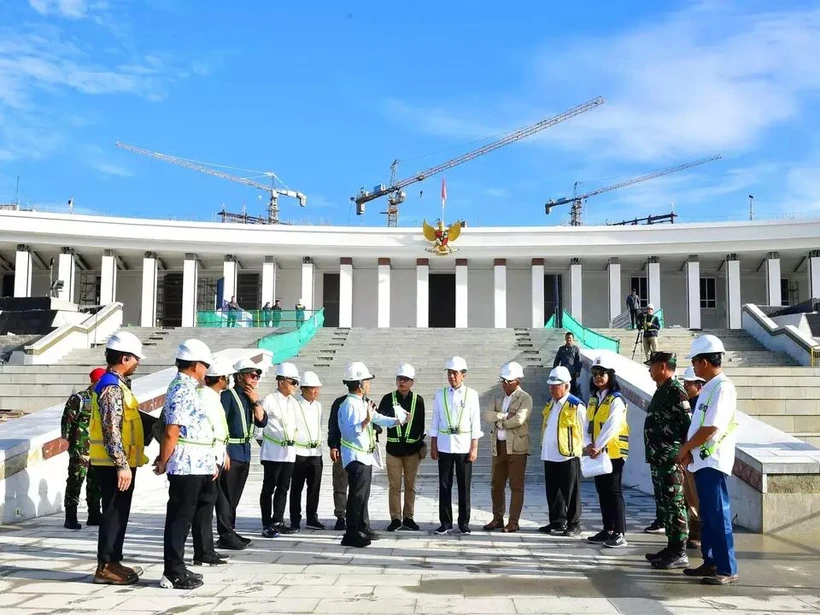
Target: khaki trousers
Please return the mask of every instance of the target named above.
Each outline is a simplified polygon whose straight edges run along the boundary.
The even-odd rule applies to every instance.
[[[341,461],[337,461],[332,464],[332,477],[334,504],[334,516],[338,519],[345,519],[347,503],[348,477],[346,472],[342,465]]]
[[[689,540],[700,540],[699,500],[696,488],[694,474],[685,469],[684,476],[684,495],[689,521]]]
[[[658,348],[658,337],[646,337],[644,334],[643,341],[643,347],[646,360],[649,360],[652,352],[657,352]]]
[[[387,471],[389,487],[389,512],[391,520],[400,519],[414,518],[414,511],[416,492],[416,478],[421,459],[417,453],[412,455],[400,457],[387,454]],[[402,511],[401,502],[402,478],[404,487],[404,506]]]
[[[524,479],[528,454],[507,454],[506,441],[497,441],[497,455],[493,457],[491,476],[491,495],[494,520],[503,520],[506,500],[505,490],[508,479],[510,485],[511,495],[509,519],[511,523],[518,523],[524,503]]]

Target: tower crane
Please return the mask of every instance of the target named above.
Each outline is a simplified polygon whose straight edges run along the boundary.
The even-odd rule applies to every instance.
[[[297,199],[301,207],[305,207],[308,199],[303,193],[287,189],[281,189],[271,185],[267,185],[248,178],[241,177],[213,169],[195,161],[150,151],[120,142],[115,142],[117,147],[142,155],[174,164],[193,170],[246,185],[265,192],[269,195],[268,212],[267,220],[259,218],[250,217],[243,214],[235,214],[222,211],[223,223],[227,218],[245,222],[250,220],[272,224],[280,224],[279,216],[278,197],[283,196]],[[264,173],[273,181],[277,178],[273,172]]]
[[[601,105],[604,101],[603,97],[598,97],[567,111],[520,129],[479,148],[461,155],[438,165],[419,172],[411,177],[397,181],[396,174],[398,160],[394,160],[391,166],[391,179],[388,187],[382,184],[374,187],[372,191],[366,191],[363,187],[357,196],[351,197],[351,201],[356,202],[356,215],[363,215],[365,211],[365,203],[384,196],[388,196],[388,205],[386,213],[388,217],[387,223],[389,227],[398,227],[398,206],[406,200],[405,187],[420,181],[500,148],[511,143],[516,142]]]
[[[571,197],[562,197],[556,200],[550,200],[545,205],[545,210],[546,214],[550,214],[553,207],[571,203],[571,226],[581,226],[581,212],[583,201],[590,197],[647,181],[721,159],[721,155],[716,155],[687,163],[664,169],[639,177],[623,181],[619,183],[601,188],[579,195]],[[577,188],[577,181],[575,185]]]

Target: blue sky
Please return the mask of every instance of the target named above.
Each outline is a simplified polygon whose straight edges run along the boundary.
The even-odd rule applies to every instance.
[[[545,216],[543,202],[572,193],[574,181],[588,190],[719,152],[722,161],[588,200],[583,221],[592,224],[675,210],[685,222],[747,217],[749,193],[760,216],[815,215],[820,206],[820,2],[771,3],[750,1],[582,2],[445,3],[419,0],[410,4],[369,1],[286,3],[252,0],[233,2],[178,0],[0,0],[0,202],[13,201],[19,175],[21,203],[58,211],[73,195],[77,212],[209,220],[222,206],[261,215],[264,208],[256,190],[114,148],[118,140],[154,151],[241,168],[275,172],[291,188],[308,194],[308,208],[300,209],[291,199],[280,200],[283,219],[316,223],[384,225],[383,202],[370,202],[366,216],[355,217],[349,199],[361,187],[388,181],[390,161],[399,157],[401,178],[485,143],[487,139],[561,112],[601,94],[607,104],[530,138],[448,171],[447,220],[458,217],[480,225],[538,225],[567,223],[567,207]],[[399,224],[415,225],[439,215],[439,178],[409,187]]]

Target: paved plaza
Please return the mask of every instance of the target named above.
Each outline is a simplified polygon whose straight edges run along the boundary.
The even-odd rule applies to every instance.
[[[62,528],[62,516],[55,515],[0,528],[0,613],[7,615],[46,613],[170,613],[174,614],[263,612],[270,613],[527,613],[693,615],[722,612],[741,613],[820,613],[819,540],[739,534],[740,584],[723,588],[705,587],[675,571],[655,571],[645,562],[643,553],[660,549],[664,537],[639,533],[654,517],[654,501],[638,492],[628,491],[629,548],[615,551],[595,547],[584,540],[543,536],[535,530],[547,520],[543,483],[536,473],[529,476],[522,532],[511,535],[481,532],[481,526],[490,520],[489,478],[483,470],[474,477],[472,535],[433,536],[430,532],[438,525],[435,466],[427,459],[419,484],[416,519],[422,526],[423,532],[382,532],[388,521],[385,474],[376,475],[370,509],[373,526],[384,538],[363,550],[341,547],[339,532],[304,530],[297,535],[268,540],[259,537],[258,496],[261,485],[261,468],[255,464],[240,510],[239,531],[255,540],[245,552],[234,552],[228,566],[202,569],[206,585],[188,592],[161,589],[158,583],[162,570],[162,537],[167,493],[159,488],[136,498],[126,541],[126,563],[142,565],[146,571],[139,585],[123,587],[93,585],[90,580],[95,567],[96,527],[73,532]],[[594,485],[584,483],[584,530],[597,531],[599,520]],[[329,524],[333,519],[329,468],[326,464],[320,515]]]

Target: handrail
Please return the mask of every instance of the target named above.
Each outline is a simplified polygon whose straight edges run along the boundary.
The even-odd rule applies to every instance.
[[[768,334],[769,338],[773,340],[780,336],[784,336],[796,344],[803,357],[792,354],[788,350],[769,346],[765,340],[757,339],[768,349],[777,352],[784,352],[803,365],[807,364],[813,367],[820,364],[820,347],[813,338],[808,336],[795,326],[791,325],[781,326],[769,317],[755,304],[747,303],[742,306],[742,314],[752,319]],[[742,327],[754,336],[754,332],[749,330],[744,323]],[[808,355],[808,361],[802,362],[805,355]]]
[[[577,341],[588,348],[596,350],[610,350],[617,353],[620,353],[620,341],[601,334],[589,328],[585,327],[564,310],[562,310],[561,327],[574,335]],[[545,328],[556,328],[555,323],[555,314],[546,323]]]
[[[233,310],[222,309],[218,310],[208,310],[198,311],[196,317],[196,327],[219,328],[234,326],[239,327],[279,328],[283,327],[297,328],[318,311],[308,310],[301,311],[293,310]]]
[[[269,335],[257,341],[257,347],[272,352],[274,363],[280,363],[296,356],[303,347],[314,337],[317,330],[324,325],[324,307],[316,312],[295,330],[287,333]]]

